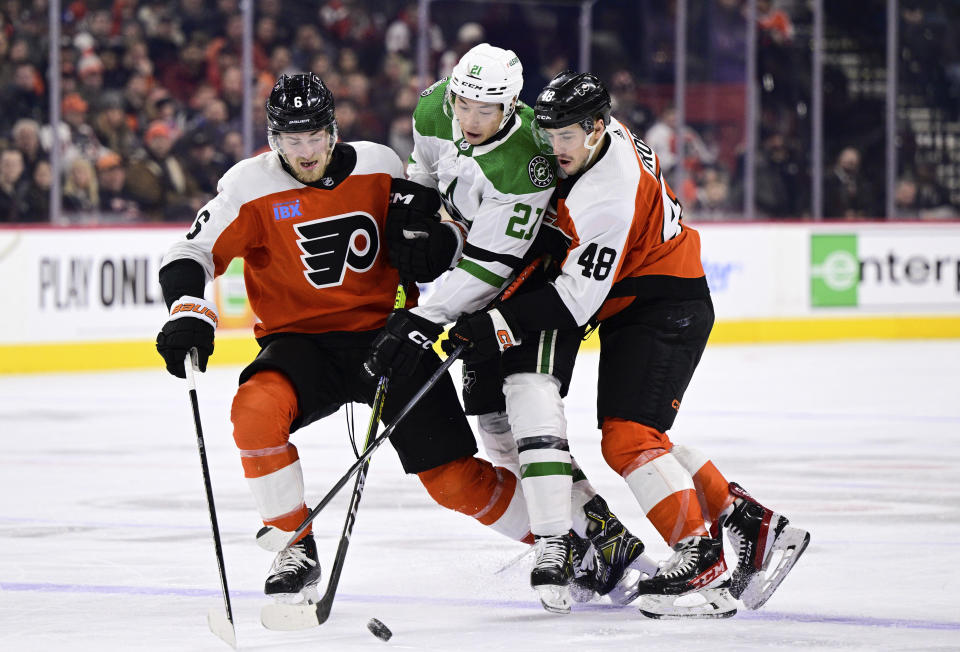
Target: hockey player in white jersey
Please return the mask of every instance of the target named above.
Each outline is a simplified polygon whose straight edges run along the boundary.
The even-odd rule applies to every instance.
[[[761,505],[735,483],[728,482],[702,452],[672,443],[667,435],[711,331],[715,316],[700,258],[699,234],[682,222],[681,206],[662,177],[657,155],[610,114],[610,98],[601,81],[591,74],[566,71],[557,76],[540,94],[534,107],[538,139],[544,152],[554,156],[563,174],[555,195],[557,225],[572,239],[559,277],[547,285],[504,301],[498,308],[462,317],[452,328],[443,348],[464,344],[482,352],[500,353],[506,343],[526,342],[543,330],[598,323],[601,348],[598,378],[598,425],[602,431],[602,452],[609,465],[623,477],[649,520],[675,552],[654,577],[637,583],[633,597],[644,595],[640,609],[650,616],[723,617],[735,614],[737,596],[751,610],[764,604],[808,545],[809,533],[789,525],[786,518]],[[724,558],[720,529],[725,530],[739,556],[731,583]],[[703,601],[678,600],[675,596],[698,592]]]
[[[387,238],[392,262],[405,274],[428,282],[445,272],[426,301],[406,314],[392,317],[367,362],[374,373],[389,372],[396,351],[415,347],[405,335],[410,328],[429,333],[430,326],[451,323],[462,315],[485,307],[532,257],[531,247],[539,233],[556,178],[552,162],[540,153],[532,136],[533,116],[531,109],[517,100],[523,83],[521,62],[513,52],[483,43],[472,48],[455,66],[449,79],[442,79],[423,91],[413,117],[415,146],[407,171],[410,180],[437,190],[432,201],[443,204],[454,220],[440,222],[412,211],[392,210],[388,217]],[[538,539],[538,556],[530,579],[547,610],[566,614],[571,608],[570,582],[601,594],[611,593],[629,565],[650,563],[642,554],[643,544],[619,523],[570,456],[562,400],[568,385],[583,330],[575,325],[564,330],[543,331],[500,359],[470,360],[464,365],[464,401],[468,414],[477,414],[480,434],[490,458],[520,474],[531,520],[531,531]],[[597,572],[584,574],[577,566],[596,563]],[[604,561],[590,561],[599,551]]]

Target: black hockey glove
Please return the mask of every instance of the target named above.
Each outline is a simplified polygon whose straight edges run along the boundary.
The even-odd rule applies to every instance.
[[[413,374],[424,352],[431,347],[443,331],[442,327],[405,309],[393,311],[384,327],[374,341],[367,359],[363,364],[364,372],[371,378],[396,375],[405,376]]]
[[[453,224],[441,222],[439,212],[441,204],[439,194],[434,190],[404,179],[393,179],[385,229],[388,253],[392,265],[398,269],[402,278],[423,282],[433,281],[451,266],[459,241]]]
[[[191,348],[196,348],[198,353],[198,367],[201,372],[206,371],[207,362],[214,349],[214,333],[218,318],[214,305],[210,302],[198,297],[183,296],[171,306],[170,317],[157,337],[156,348],[165,361],[167,372],[180,378],[185,378],[184,360],[187,353]]]
[[[465,361],[474,362],[493,357],[500,354],[509,347],[522,343],[519,330],[510,324],[511,320],[509,314],[498,308],[462,316],[449,331],[448,338],[441,343],[442,350],[449,355],[458,346],[462,344],[465,348],[462,357]]]

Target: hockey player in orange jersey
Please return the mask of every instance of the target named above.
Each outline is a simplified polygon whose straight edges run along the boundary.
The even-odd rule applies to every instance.
[[[293,532],[308,514],[298,450],[290,441],[291,433],[338,410],[345,402],[372,402],[376,385],[361,368],[368,350],[392,310],[399,278],[385,254],[382,234],[391,199],[402,202],[416,196],[417,185],[404,179],[401,161],[388,147],[368,142],[338,143],[333,95],[315,74],[281,75],[267,102],[269,152],[239,162],[220,179],[217,196],[202,208],[186,235],[171,246],[162,263],[159,280],[171,315],[156,340],[169,372],[183,378],[185,354],[196,347],[201,372],[214,348],[216,305],[204,298],[204,286],[238,257],[244,260],[246,291],[258,321],[254,330],[261,351],[242,372],[230,414],[242,466],[264,524]],[[407,473],[415,473],[440,505],[469,515],[512,539],[530,542],[529,521],[517,477],[474,456],[478,449],[449,375],[444,376],[394,431],[391,440]],[[315,543],[309,528],[301,539],[278,555],[265,585],[265,593],[286,601],[313,596],[320,574]],[[397,360],[402,373],[389,385],[381,418],[388,423],[441,364],[431,349],[415,359]],[[431,339],[438,335],[433,324],[411,316],[413,328],[429,329]]]
[[[787,519],[760,504],[735,483],[729,483],[708,458],[697,450],[673,443],[667,435],[712,329],[715,314],[700,259],[699,233],[682,223],[681,207],[662,176],[657,155],[610,114],[610,98],[601,81],[591,74],[568,71],[559,74],[540,94],[534,108],[537,136],[543,152],[553,155],[563,173],[553,198],[557,225],[571,240],[559,277],[547,286],[508,299],[500,307],[462,317],[451,330],[445,349],[460,343],[492,355],[543,330],[589,323],[599,324],[598,422],[605,461],[625,480],[646,515],[675,553],[652,578],[638,582],[633,597],[642,595],[641,610],[652,616],[722,617],[735,614],[737,597],[751,610],[764,604],[806,547],[810,534],[789,525]],[[731,580],[724,559],[720,529],[725,530],[739,556]],[[676,596],[698,591],[703,601],[677,600]]]

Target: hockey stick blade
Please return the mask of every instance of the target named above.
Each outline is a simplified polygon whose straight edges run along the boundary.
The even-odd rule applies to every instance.
[[[227,618],[226,614],[223,610],[215,608],[210,608],[207,613],[207,622],[211,632],[231,646],[232,648],[237,649],[236,635],[234,624]]]
[[[460,345],[450,353],[424,385],[408,402],[397,415],[394,420],[381,434],[376,437],[347,471],[310,512],[296,532],[282,530],[273,526],[264,526],[257,532],[256,541],[261,548],[273,552],[279,552],[289,546],[329,503],[346,484],[361,468],[379,446],[387,440],[399,424],[423,397],[437,382],[462,353],[464,346]]]
[[[293,631],[307,629],[318,626],[321,622],[318,616],[318,604],[290,604],[273,603],[262,606],[261,611],[261,624],[267,629],[279,631]]]

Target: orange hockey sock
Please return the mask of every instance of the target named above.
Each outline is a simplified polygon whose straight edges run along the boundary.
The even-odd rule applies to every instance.
[[[529,533],[529,521],[517,478],[509,471],[500,467],[495,467],[487,461],[476,457],[465,457],[417,474],[432,498],[441,506],[473,517],[481,523],[517,540],[531,540]]]

